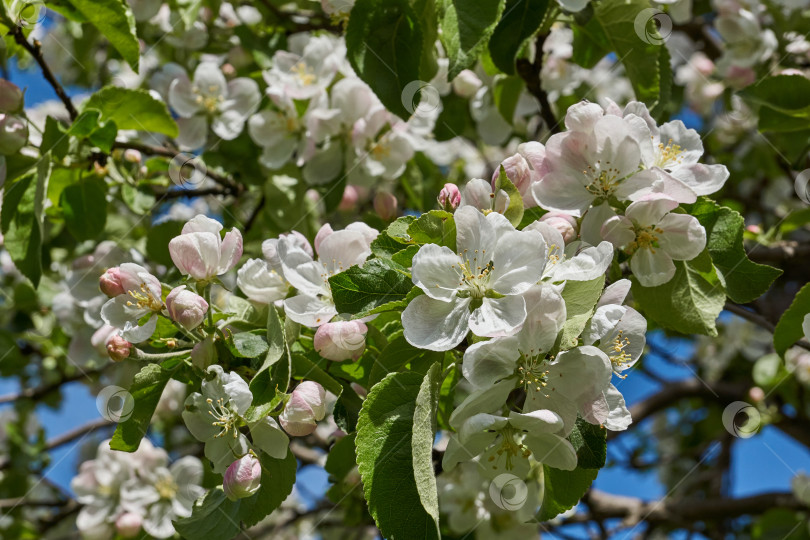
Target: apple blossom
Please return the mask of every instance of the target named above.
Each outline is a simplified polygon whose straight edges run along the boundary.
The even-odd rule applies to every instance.
[[[288,50],[279,50],[274,54],[272,68],[262,74],[268,87],[277,87],[287,96],[293,99],[304,100],[312,98],[323,92],[330,83],[339,69],[345,48],[342,42],[331,36],[300,33],[289,37]]]
[[[183,146],[193,149],[200,147],[205,143],[209,122],[214,133],[219,137],[226,140],[235,139],[241,132],[248,117],[259,105],[260,95],[257,83],[250,78],[238,78],[227,82],[218,65],[210,62],[202,62],[197,67],[191,81],[186,75],[173,80],[169,89],[168,102],[180,117],[178,121],[181,134],[179,141]]]
[[[185,285],[174,288],[167,296],[165,302],[166,308],[170,318],[184,329],[189,331],[194,329],[202,323],[208,311],[209,307],[208,303],[199,295],[189,290]]]
[[[133,345],[128,341],[122,337],[114,333],[106,342],[106,349],[110,358],[115,362],[119,362],[124,360],[130,356]]]
[[[109,297],[114,297],[125,293],[125,290],[121,282],[120,268],[114,267],[107,270],[99,279],[99,290]]]
[[[546,246],[542,236],[535,231],[516,231],[503,215],[494,212],[487,215],[469,205],[455,212],[458,254],[453,253],[449,248],[432,244],[423,245],[413,257],[412,282],[426,293],[411,300],[401,315],[405,338],[414,346],[431,350],[448,350],[459,344],[470,329],[475,335],[489,337],[513,335],[526,319],[527,307],[522,295],[542,276],[546,260]]]
[[[471,98],[483,84],[479,77],[472,71],[467,69],[466,69],[460,72],[451,82],[453,91],[462,98]]]
[[[22,109],[24,101],[24,95],[22,90],[15,84],[5,79],[0,79],[0,113],[14,113],[18,112]]]
[[[307,326],[319,326],[328,322],[337,314],[332,297],[328,278],[354,265],[361,264],[371,253],[370,247],[372,230],[366,225],[354,227],[350,226],[343,230],[329,233],[331,227],[325,232],[316,249],[319,258],[316,262],[310,253],[297,242],[286,238],[279,239],[277,246],[284,277],[300,294],[284,300],[285,313],[294,321]]]
[[[250,454],[246,455],[235,461],[228,467],[224,475],[223,484],[223,489],[227,497],[232,500],[237,500],[241,498],[250,497],[258,491],[261,484],[262,469],[260,461],[254,456]]]
[[[355,360],[361,356],[366,346],[365,337],[368,330],[367,326],[362,321],[335,321],[320,326],[315,334],[313,344],[316,351],[324,358],[335,361],[341,361],[349,359]]]
[[[540,222],[544,222],[552,226],[562,235],[563,241],[567,244],[576,238],[578,225],[576,219],[572,216],[562,212],[552,211],[543,215],[539,220]]]
[[[27,123],[23,118],[12,114],[0,113],[0,154],[10,156],[15,154],[20,151],[27,142],[29,136]]]
[[[140,514],[132,512],[125,512],[116,519],[115,524],[116,531],[122,538],[136,538],[140,532],[142,527],[143,519]]]
[[[153,333],[157,324],[157,314],[161,312],[164,306],[161,297],[162,289],[158,279],[141,266],[133,263],[125,263],[118,266],[120,281],[125,293],[109,299],[103,306],[101,310],[101,315],[104,322],[120,330],[123,338],[133,343],[137,343],[147,340]],[[147,321],[140,325],[144,317]]]
[[[311,434],[317,426],[317,422],[324,419],[326,413],[325,406],[325,391],[320,384],[310,381],[303,381],[294,389],[279,418],[279,422],[286,432],[293,436],[305,436]]]
[[[270,267],[278,273],[282,273],[282,267],[281,260],[278,253],[278,243],[283,240],[290,242],[295,246],[301,249],[311,257],[314,253],[313,249],[304,235],[297,231],[292,231],[289,233],[279,235],[279,238],[269,239],[262,242],[262,253],[264,258],[270,265]]]
[[[378,191],[373,200],[373,207],[378,216],[384,221],[390,221],[397,217],[397,209],[398,203],[395,195],[384,191]]]
[[[169,243],[169,250],[172,260],[183,275],[187,275],[199,281],[208,281],[216,276],[224,274],[234,267],[242,255],[242,237],[240,231],[235,228],[225,234],[224,238],[219,237],[223,226],[217,221],[202,215],[198,215],[185,224],[180,235],[172,239]]]
[[[485,180],[475,178],[468,181],[461,192],[459,207],[470,206],[478,209],[486,213],[495,212],[503,214],[509,206],[509,195],[502,189],[494,190],[489,182]]]
[[[237,285],[247,298],[261,304],[271,304],[281,300],[286,296],[289,286],[282,276],[265,261],[261,259],[250,259],[237,271]]]
[[[650,287],[664,284],[674,276],[676,270],[673,260],[686,261],[694,259],[702,252],[706,244],[706,232],[695,217],[685,214],[669,213],[678,206],[677,202],[665,197],[658,196],[650,199],[634,202],[627,208],[625,216],[617,216],[605,222],[602,228],[602,236],[617,247],[622,249],[630,255],[630,267],[634,275],[643,286]]]
[[[213,463],[214,472],[223,473],[232,462],[248,453],[250,445],[245,435],[241,433],[240,426],[245,425],[244,415],[251,404],[253,398],[247,383],[235,372],[225,373],[220,365],[211,365],[206,371],[211,380],[203,380],[200,392],[193,392],[186,400],[182,417],[191,434],[200,441],[205,443],[204,455]],[[268,415],[261,419],[248,425],[255,447],[278,459],[285,458],[288,448],[288,437],[279,429],[275,420]]]
[[[446,183],[440,192],[438,198],[439,205],[445,210],[451,212],[458,208],[461,202],[461,193],[456,185],[451,183]]]

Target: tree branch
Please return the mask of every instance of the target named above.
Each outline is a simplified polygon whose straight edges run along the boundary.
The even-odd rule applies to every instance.
[[[21,27],[12,23],[11,28],[16,43],[26,49],[40,67],[44,77],[53,88],[67,110],[71,120],[75,120],[78,115],[78,113],[70,98],[47,64],[42,54],[41,48],[41,44],[38,40],[34,40],[33,44],[29,43],[25,36]]]
[[[104,418],[100,418],[89,422],[49,439],[44,446],[43,451],[49,451],[69,443],[95,430],[114,425],[111,421]],[[9,468],[12,463],[8,460],[4,460],[0,462],[0,471]]]
[[[0,395],[0,404],[8,403],[23,399],[30,399],[35,400],[44,396],[60,387],[64,384],[77,381],[83,378],[100,373],[110,365],[110,363],[100,368],[88,371],[84,371],[65,377],[58,381],[36,387],[26,388],[19,392],[10,394]]]
[[[773,333],[775,325],[765,318],[757,313],[737,304],[727,302],[725,305],[725,309]],[[796,345],[810,351],[810,342],[804,339],[801,339],[795,343]]]
[[[535,43],[535,58],[533,63],[526,59],[521,58],[517,60],[516,68],[518,75],[525,81],[527,91],[536,98],[540,106],[540,113],[547,127],[552,134],[560,132],[559,122],[555,117],[546,93],[542,88],[540,75],[541,75],[543,55],[543,46],[546,36],[544,35],[539,35]]]
[[[769,246],[758,244],[747,250],[749,258],[755,262],[768,263],[773,263],[786,261],[799,258],[807,258],[810,254],[810,243],[789,240],[785,240]]]

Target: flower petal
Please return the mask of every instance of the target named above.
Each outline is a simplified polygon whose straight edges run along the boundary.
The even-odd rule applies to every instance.
[[[463,299],[455,298],[449,302],[434,299],[424,294],[413,299],[402,313],[402,323],[406,340],[415,347],[437,351],[449,350],[461,343],[469,329],[469,299]]]
[[[412,265],[412,275],[413,283],[419,287],[430,297],[439,300],[450,301],[459,287],[461,278],[460,261],[459,257],[448,248],[434,244],[428,244],[422,246],[414,257]]]
[[[491,337],[497,337],[513,335],[518,331],[525,320],[527,311],[525,302],[522,296],[506,296],[501,298],[484,298],[481,306],[473,311],[469,318],[469,328],[476,336]]]

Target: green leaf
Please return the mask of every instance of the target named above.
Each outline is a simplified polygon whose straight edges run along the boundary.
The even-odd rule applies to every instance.
[[[251,497],[240,500],[239,517],[248,527],[255,525],[280,506],[290,494],[295,483],[297,468],[297,462],[294,455],[290,450],[284,459],[278,459],[261,452],[259,457],[262,467],[261,485],[259,491]],[[208,535],[194,539],[208,538]]]
[[[62,160],[66,156],[69,149],[69,139],[64,128],[61,123],[52,116],[46,117],[45,126],[40,147],[40,154],[43,156],[49,152],[58,160]]]
[[[391,374],[372,388],[363,404],[358,420],[356,441],[357,449],[357,461],[369,510],[381,532],[382,537],[394,540],[417,538],[439,538],[435,518],[423,507],[420,497],[420,489],[416,483],[413,448],[416,401],[423,384],[423,375],[407,372]]]
[[[504,11],[505,0],[444,0],[442,5],[443,11],[441,18],[441,38],[449,61],[448,80],[452,80],[463,70],[473,66],[479,55],[486,45]]]
[[[525,87],[525,83],[522,78],[515,76],[505,76],[501,75],[496,77],[493,87],[493,101],[501,116],[511,125],[513,122],[516,107]]]
[[[268,307],[267,328],[267,339],[268,349],[261,365],[249,385],[254,397],[254,404],[268,402],[276,396],[275,386],[271,386],[271,367],[285,356],[288,364],[290,360],[284,332],[284,327],[279,317],[275,306],[271,305]]]
[[[407,0],[358,0],[352,9],[346,32],[347,55],[351,65],[360,78],[368,84],[387,109],[404,119],[409,118],[419,101],[420,75],[420,61],[423,51],[423,32],[419,17]],[[415,83],[412,95],[406,96],[408,83]]]
[[[17,269],[31,281],[35,288],[38,286],[42,272],[43,214],[43,204],[50,172],[50,159],[43,159],[38,162],[36,174],[30,174],[5,187],[0,216],[0,229],[3,235],[3,243]]]
[[[777,277],[783,273],[780,269],[752,262],[748,258],[743,243],[743,236],[745,225],[743,217],[737,212],[726,207],[721,207],[708,199],[701,199],[694,205],[691,214],[697,218],[707,231],[707,248],[720,278],[725,285],[726,293],[732,301],[742,304],[749,303],[766,292]]]
[[[578,338],[591,316],[604,288],[605,276],[600,276],[592,280],[586,281],[567,281],[561,294],[566,304],[567,319],[563,326],[560,342],[560,349],[568,349],[578,344]]]
[[[111,440],[110,445],[111,449],[128,452],[133,452],[137,450],[143,437],[147,431],[156,407],[165,386],[170,378],[170,372],[163,370],[159,364],[147,364],[135,376],[129,390],[135,404],[130,417],[125,421],[118,424]]]
[[[101,114],[100,110],[85,108],[73,122],[68,130],[68,134],[80,138],[86,138],[98,128]]]
[[[146,243],[146,252],[150,260],[170,267],[174,264],[168,248],[169,241],[180,234],[183,226],[183,222],[170,220],[157,225],[152,226],[148,229]]]
[[[256,358],[265,354],[269,348],[268,343],[260,336],[247,332],[242,332],[232,336],[232,339],[226,341],[229,350],[235,357],[242,358]]]
[[[777,75],[764,78],[742,90],[739,94],[749,102],[769,108],[795,118],[810,119],[810,80],[801,75]]]
[[[384,378],[390,373],[399,371],[407,365],[420,358],[425,357],[433,362],[441,360],[445,353],[425,350],[417,348],[409,344],[402,334],[391,341],[381,352],[377,360],[371,369],[368,384],[368,388],[372,387]]]
[[[436,420],[440,389],[442,381],[442,369],[441,360],[432,365],[424,377],[416,398],[415,409],[413,417],[413,432],[411,444],[412,448],[414,477],[421,502],[424,509],[434,520],[437,532],[439,528],[439,511],[438,492],[432,456],[433,447],[437,426]]]
[[[633,296],[642,309],[643,313],[664,327],[686,334],[700,334],[717,336],[715,322],[725,303],[726,292],[712,264],[708,251],[704,250],[699,256],[690,261],[674,261],[676,272],[671,281],[656,287],[645,287],[640,285],[636,279],[632,277],[632,288]]]
[[[194,503],[191,516],[173,522],[176,531],[184,538],[188,540],[198,540],[204,538],[208,540],[229,540],[237,535],[240,530],[239,520],[240,500],[232,501],[225,496],[221,486],[217,486],[209,491]]]
[[[343,386],[329,374],[311,360],[302,354],[297,353],[292,355],[292,365],[293,375],[297,378],[303,380],[309,380],[319,383],[326,390],[339,397],[342,394]]]
[[[591,69],[603,58],[610,52],[610,43],[602,27],[599,22],[595,17],[591,17],[585,25],[571,24],[573,35],[572,54],[571,61],[587,69]]]
[[[355,434],[350,434],[337,440],[330,450],[326,460],[324,468],[326,472],[333,476],[337,479],[341,479],[351,472],[356,464],[355,449]]]
[[[579,417],[574,428],[568,438],[577,453],[577,466],[586,469],[599,469],[604,467],[606,459],[606,441],[607,431],[604,427],[592,424]]]
[[[661,75],[659,69],[659,51],[662,46],[663,40],[654,27],[655,23],[652,17],[648,17],[644,35],[650,43],[641,39],[637,33],[636,20],[642,11],[652,9],[648,0],[611,0],[594,3],[594,17],[601,25],[610,47],[624,66],[626,74],[632,85],[637,99],[651,106],[661,99]],[[646,18],[641,15],[641,22]]]
[[[774,348],[779,355],[783,356],[787,349],[804,336],[802,325],[803,320],[806,314],[810,313],[810,284],[806,284],[797,293],[788,309],[783,313],[774,330],[773,335]]]
[[[151,96],[146,90],[129,89],[113,86],[107,86],[96,92],[86,101],[83,107],[83,111],[95,109],[101,112],[101,122],[108,122],[112,121],[118,129],[131,129],[161,133],[174,138],[178,135],[178,128],[176,123],[172,118],[165,104]]]
[[[130,8],[125,0],[67,0],[86,20],[94,25],[109,41],[112,46],[116,49],[135,72],[139,72],[140,45],[136,34],[135,21]]]
[[[512,181],[508,177],[502,164],[495,185],[496,190],[504,190],[509,197],[509,203],[504,215],[514,226],[518,226],[523,218],[524,210],[524,203],[520,193]]]
[[[368,261],[362,266],[353,266],[345,271],[330,277],[329,281],[336,308],[339,313],[358,314],[393,301],[404,300],[413,287],[411,276],[405,268],[391,261],[384,259],[373,259]]]
[[[62,191],[60,203],[68,230],[79,241],[97,238],[104,230],[107,217],[106,183],[100,178],[93,176],[68,186]]]
[[[489,42],[489,50],[491,58],[496,67],[505,73],[510,75],[515,73],[515,63],[519,53],[541,26],[549,4],[549,0],[507,0],[503,15],[493,32]]]
[[[420,244],[432,243],[448,247],[455,252],[456,236],[456,229],[453,214],[442,210],[430,210],[408,226],[407,233],[413,242]]]
[[[536,518],[540,521],[547,521],[577,505],[598,474],[599,469],[592,469],[578,468],[572,471],[564,471],[543,465],[543,472],[544,494],[540,511]]]

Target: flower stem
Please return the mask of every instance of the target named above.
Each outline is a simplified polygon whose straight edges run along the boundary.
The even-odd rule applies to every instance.
[[[153,362],[157,362],[187,355],[191,353],[190,349],[183,350],[164,353],[147,353],[135,347],[133,347],[131,351],[130,357],[137,360],[143,360]]]

